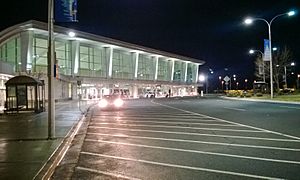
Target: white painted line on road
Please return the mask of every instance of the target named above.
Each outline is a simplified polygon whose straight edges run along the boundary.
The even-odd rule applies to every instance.
[[[146,120],[148,119],[151,120],[170,121],[177,121],[179,120],[184,121],[190,121],[207,122],[220,122],[220,120],[216,120],[211,118],[200,119],[195,117],[196,118],[181,119],[183,118],[175,118],[167,119],[169,118],[152,117],[112,117],[106,118],[108,117],[100,118],[102,117],[97,117],[95,118],[91,118],[94,119],[100,119],[102,120],[107,119],[111,119],[128,120],[136,119],[141,120],[139,119],[143,120],[145,119]],[[233,123],[228,123],[231,124]]]
[[[290,139],[282,139],[268,138],[264,138],[249,136],[240,136],[224,135],[210,134],[196,133],[192,133],[173,131],[166,131],[148,130],[136,129],[118,128],[105,127],[93,126],[89,126],[90,129],[104,129],[115,130],[126,131],[141,132],[160,133],[170,134],[183,135],[188,135],[203,136],[212,137],[231,138],[241,139],[260,140],[270,141],[289,142],[295,142],[300,143],[300,140]]]
[[[223,124],[217,123],[218,124],[212,123],[206,123],[190,122],[177,121],[175,122],[169,122],[153,121],[145,121],[129,120],[118,120],[117,123],[102,123],[104,121],[100,120],[92,120],[93,123],[90,123],[91,126],[95,121],[97,125],[98,124],[118,124],[137,123],[148,124],[146,123],[161,124],[174,124],[185,125],[183,124],[191,125],[195,125],[212,126],[216,126],[233,127],[238,127],[239,125],[230,124],[226,124],[222,123]],[[97,123],[97,122],[101,122],[101,123]]]
[[[205,117],[214,119],[225,122],[235,124],[246,127],[251,128],[258,130],[264,131],[269,133],[278,135],[286,137],[293,139],[300,140],[300,137],[290,135],[286,134],[273,131],[264,129],[263,128],[253,127],[255,126],[246,125],[239,123],[234,122],[225,120],[223,119],[218,118],[209,116],[203,114],[197,113],[190,111],[185,110],[178,108],[167,105],[162,104],[152,101],[151,101],[152,103],[162,105],[160,106],[168,107],[172,109],[179,110],[184,112],[193,114],[194,115],[198,115],[205,116]]]
[[[220,170],[212,169],[197,167],[181,165],[165,163],[152,161],[137,159],[122,157],[107,155],[94,153],[88,152],[81,152],[81,154],[89,155],[91,156],[95,156],[103,158],[110,158],[114,159],[130,161],[148,164],[163,166],[177,168],[185,169],[190,170],[202,171],[216,173],[231,175],[244,177],[248,177],[261,179],[276,180],[280,180],[280,178],[271,177],[255,175],[251,174],[247,174],[229,171],[224,171]]]
[[[187,149],[173,148],[159,146],[155,146],[138,144],[129,143],[110,141],[101,140],[89,139],[85,139],[86,142],[97,142],[104,143],[121,145],[130,146],[140,147],[144,148],[148,148],[164,150],[176,151],[183,152],[193,153],[209,155],[220,156],[228,157],[233,158],[247,159],[254,160],[272,162],[282,163],[293,164],[300,164],[300,162],[298,161],[293,161],[278,159],[264,158],[251,156],[247,156],[231,154],[220,153],[204,151],[194,150]]]
[[[219,131],[236,132],[241,132],[258,133],[267,133],[264,131],[251,130],[233,129],[226,129],[214,128],[210,128],[192,127],[176,126],[172,126],[154,125],[148,125],[126,124],[114,123],[110,123],[108,124],[113,124],[122,126],[137,127],[145,127],[162,128],[169,128],[180,129],[184,129],[201,130],[215,131]],[[97,123],[93,123],[90,125],[99,124]]]
[[[280,107],[292,109],[296,109],[300,110],[300,107],[286,106],[280,106]]]
[[[137,178],[127,176],[120,174],[109,172],[99,170],[95,169],[88,168],[82,167],[78,166],[80,167],[76,167],[76,169],[84,171],[86,171],[94,173],[101,174],[114,177],[119,178],[133,180],[142,180]]]
[[[164,138],[160,138],[145,136],[139,136],[123,135],[113,134],[95,133],[86,133],[90,135],[103,136],[107,136],[114,137],[127,138],[140,139],[155,140],[168,141],[179,142],[194,143],[203,144],[218,145],[225,146],[242,147],[249,148],[268,149],[274,150],[291,151],[300,151],[300,149],[289,148],[285,148],[270,146],[263,146],[251,145],[241,144],[225,143],[206,141],[201,141],[182,139],[178,139]]]
[[[195,115],[191,114],[185,115],[167,114],[163,115],[159,114],[117,114],[119,115],[113,114],[102,114],[100,115],[93,115],[96,117],[117,117],[115,116],[121,117],[136,118],[134,117],[139,118],[146,118],[150,116],[152,117],[159,118],[180,118],[178,117],[183,118],[208,118],[204,116]]]
[[[246,109],[235,108],[224,107],[222,108],[232,110],[241,111],[246,111]]]

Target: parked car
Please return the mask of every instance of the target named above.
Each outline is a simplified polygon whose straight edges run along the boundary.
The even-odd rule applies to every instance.
[[[155,97],[155,93],[153,92],[148,91],[148,93],[147,91],[144,95],[145,98],[154,98]]]

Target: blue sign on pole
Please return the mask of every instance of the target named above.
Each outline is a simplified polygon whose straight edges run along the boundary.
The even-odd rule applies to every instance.
[[[55,22],[77,22],[77,0],[55,0],[55,18],[54,16]]]
[[[264,55],[263,60],[266,61],[270,61],[270,51],[271,53],[269,41],[268,39],[264,39]]]

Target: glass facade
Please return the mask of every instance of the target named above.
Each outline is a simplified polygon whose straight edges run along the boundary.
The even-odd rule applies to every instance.
[[[104,49],[100,48],[92,47],[90,47],[86,45],[80,45],[79,52],[80,56],[79,65],[79,74],[80,76],[99,77],[106,77],[107,71],[107,60],[108,58],[106,57]]]
[[[142,80],[154,80],[155,72],[155,58],[147,55],[141,54],[139,54],[138,66],[138,70],[137,79]]]
[[[165,59],[167,58],[159,58],[158,61],[158,65],[157,80],[160,81],[170,81],[171,77],[171,71],[172,61],[170,60]]]
[[[184,82],[185,78],[185,69],[186,63],[181,61],[175,61],[174,64],[174,70],[173,81],[178,82]]]
[[[68,42],[60,41],[55,41],[55,45],[56,59],[56,64],[58,64],[59,68],[59,74],[70,75],[71,75],[72,64],[71,57],[70,45]]]
[[[113,78],[128,79],[133,79],[134,77],[135,64],[133,59],[133,55],[132,53],[120,50],[114,49],[113,54],[112,70],[112,74]]]
[[[136,63],[136,53],[133,53],[134,49],[130,49],[123,47],[113,47],[112,55],[108,52],[111,52],[107,46],[104,47],[102,42],[97,43],[97,42],[90,43],[86,42],[82,43],[79,39],[77,48],[74,48],[72,41],[66,39],[55,37],[55,41],[54,45],[55,49],[56,65],[57,63],[59,68],[58,70],[59,74],[70,76],[74,75],[74,69],[78,67],[78,72],[75,76],[91,77],[108,78],[109,64],[110,60],[112,60],[111,78],[129,80],[135,80],[135,72],[137,69],[137,80],[147,80],[150,82],[160,81],[171,82],[173,76],[173,82],[178,83],[196,83],[197,69],[198,64],[190,62],[186,64],[186,61],[178,59],[174,60],[170,58],[147,52],[142,52],[138,53],[138,63]],[[34,73],[41,73],[46,74],[47,70],[47,64],[48,41],[47,36],[34,32],[30,35],[26,36],[33,39],[28,40],[25,36],[24,41],[30,42],[29,49],[33,52],[28,52],[32,59],[22,61],[32,63],[25,66]],[[14,68],[15,73],[21,71],[21,58],[27,56],[21,55],[21,41],[22,41],[20,34],[12,37],[0,45],[0,61],[11,64]],[[22,50],[25,54],[27,50]],[[79,66],[76,66],[77,61]],[[174,71],[172,69],[174,65]]]
[[[14,68],[15,72],[17,72],[21,71],[21,57],[20,42],[20,38],[18,37],[13,37],[5,43],[0,47],[0,61],[2,61],[11,64]]]
[[[47,50],[48,43],[47,38],[37,37],[37,35],[34,39],[33,44],[33,62],[33,67],[32,65],[33,72],[39,73],[43,73],[47,72],[47,56],[48,48]]]
[[[197,68],[197,64],[188,63],[187,72],[187,83],[194,83],[196,82],[196,78],[197,74],[196,75]]]
[[[55,94],[56,98],[78,98],[81,91],[78,91],[76,81],[85,86],[82,92],[91,93],[97,97],[108,92],[112,92],[112,88],[121,88],[128,96],[136,98],[143,95],[146,91],[156,91],[158,97],[163,97],[171,91],[173,95],[181,95],[190,93],[189,87],[194,87],[193,83],[197,84],[198,68],[198,63],[190,62],[189,58],[178,56],[173,54],[170,58],[167,53],[162,52],[144,47],[137,46],[128,43],[104,39],[82,33],[79,37],[71,38],[64,32],[55,32],[54,36],[55,62],[57,66],[58,75],[55,84]],[[1,36],[0,40],[5,39],[0,45],[0,109],[3,108],[6,95],[4,82],[10,78],[18,74],[27,74],[38,78],[44,80],[47,87],[48,57],[48,42],[47,29],[32,28],[28,29],[20,26],[15,29],[12,37],[4,32],[0,32]],[[38,27],[40,25],[34,24]],[[46,94],[48,93],[46,88]]]

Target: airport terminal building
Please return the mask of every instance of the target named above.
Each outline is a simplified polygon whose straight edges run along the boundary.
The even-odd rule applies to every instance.
[[[105,94],[114,93],[121,93],[131,98],[138,98],[149,92],[154,92],[156,97],[165,96],[169,91],[174,96],[197,95],[197,87],[199,66],[205,63],[204,61],[157,50],[100,36],[78,31],[74,31],[77,36],[71,37],[67,34],[72,30],[64,27],[54,26],[54,39],[55,59],[57,75],[55,81],[55,99],[77,99],[79,94],[84,98],[98,98]],[[46,98],[47,96],[47,68],[48,36],[47,23],[35,21],[29,21],[7,28],[0,33],[0,107],[4,103],[6,95],[5,88],[6,81],[13,77],[20,75],[26,75],[45,81]]]

